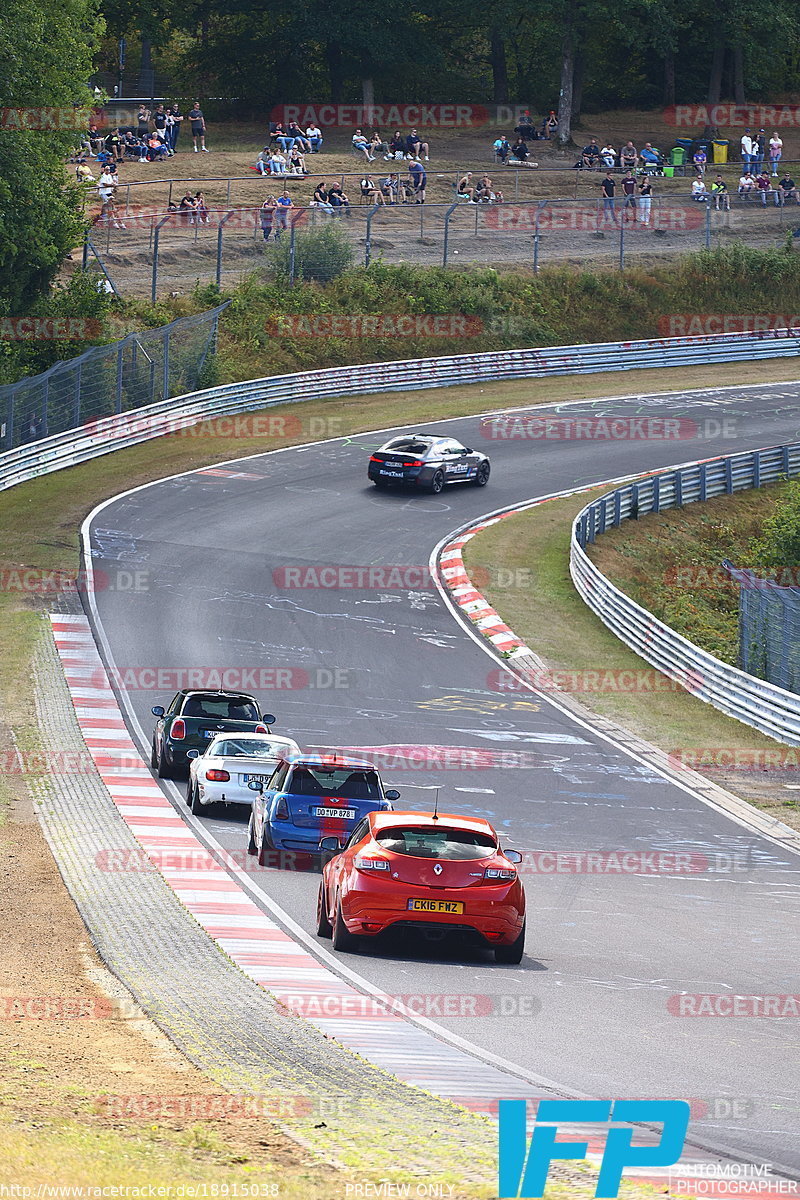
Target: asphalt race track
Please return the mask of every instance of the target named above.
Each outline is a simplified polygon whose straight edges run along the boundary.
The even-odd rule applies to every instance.
[[[689,417],[705,435],[677,441],[485,440],[477,416],[436,424],[436,428],[490,453],[494,470],[488,488],[451,487],[438,496],[379,492],[366,482],[367,457],[392,430],[250,458],[218,475],[194,473],[156,483],[107,504],[90,519],[90,543],[95,569],[143,571],[143,590],[99,590],[96,615],[117,672],[153,667],[302,667],[317,686],[259,694],[266,709],[278,713],[276,732],[291,734],[304,747],[454,746],[526,753],[526,768],[384,771],[385,782],[401,790],[401,806],[428,808],[431,795],[408,785],[443,784],[441,808],[485,815],[503,832],[505,844],[524,850],[662,850],[704,853],[717,869],[682,875],[527,875],[528,951],[520,967],[498,967],[489,953],[398,942],[341,958],[369,984],[392,994],[432,996],[431,1019],[522,1072],[556,1081],[567,1091],[602,1097],[677,1097],[707,1102],[689,1132],[702,1141],[800,1176],[798,1018],[680,1018],[667,1007],[675,993],[785,994],[799,992],[797,963],[800,859],[718,812],[541,698],[492,690],[490,675],[499,665],[460,627],[434,588],[282,588],[272,579],[275,568],[301,565],[427,565],[432,548],[448,533],[483,514],[518,501],[639,471],[799,439],[798,387],[779,384],[579,404],[569,414]],[[312,933],[318,876],[310,870],[254,870],[250,877],[258,892],[281,905],[323,951]],[[152,733],[151,705],[168,702],[172,694],[133,687],[121,694],[138,741]],[[228,849],[244,850],[246,817],[235,814],[196,822]],[[474,997],[493,997],[493,1015],[469,1015]],[[182,784],[164,787],[189,822]],[[324,687],[337,668],[346,687]]]

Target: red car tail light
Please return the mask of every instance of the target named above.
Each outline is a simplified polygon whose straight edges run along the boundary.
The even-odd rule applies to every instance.
[[[354,860],[354,864],[357,870],[368,872],[383,871],[388,872],[390,868],[389,860],[383,858],[359,856]]]
[[[174,721],[170,734],[171,739],[176,740],[181,740],[185,738],[185,724],[184,720],[179,718]]]
[[[269,732],[267,728],[264,724],[258,724],[256,727],[254,732],[262,734],[266,734]]]
[[[230,776],[227,770],[219,769],[210,769],[206,771],[206,779],[210,781],[219,782],[226,782],[230,780]]]
[[[282,795],[278,800],[274,815],[275,820],[289,821],[290,817],[287,801]]]
[[[515,868],[511,867],[507,868],[493,867],[489,867],[484,870],[483,882],[489,883],[512,882],[517,878],[517,872]]]
[[[385,461],[383,458],[372,455],[369,461],[375,463],[382,463]]]

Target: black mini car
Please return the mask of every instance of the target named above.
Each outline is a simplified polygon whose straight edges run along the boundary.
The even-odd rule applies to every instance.
[[[368,477],[379,489],[395,485],[409,485],[423,488],[437,494],[449,483],[470,483],[479,487],[485,486],[490,477],[490,461],[484,453],[465,447],[453,438],[424,434],[406,434],[394,438],[372,454],[368,468]]]

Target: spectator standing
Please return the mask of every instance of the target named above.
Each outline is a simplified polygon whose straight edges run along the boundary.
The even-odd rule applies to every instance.
[[[426,184],[427,180],[426,173],[422,165],[419,161],[415,161],[409,164],[409,174],[412,180],[415,203],[424,203],[426,195]]]
[[[271,195],[266,198],[261,207],[259,215],[261,230],[262,228],[263,241],[268,242],[273,229],[277,208],[277,202],[275,197]]]
[[[751,166],[753,158],[753,141],[750,130],[746,129],[741,138],[740,143],[740,152],[742,162],[746,170]]]
[[[198,100],[192,101],[192,107],[187,116],[191,124],[191,130],[194,152],[198,153],[198,142],[199,140],[201,152],[209,152],[205,144],[206,126],[205,119]]]
[[[605,223],[610,215],[615,225],[619,224],[615,208],[615,194],[616,182],[611,172],[609,170],[601,184],[603,199],[603,223]]]
[[[104,168],[98,181],[98,194],[101,201],[101,218],[105,220],[111,220],[114,228],[125,228],[125,224],[117,220],[114,201],[115,192],[118,185],[118,177],[109,163]]]
[[[168,116],[168,126],[169,145],[175,155],[181,125],[184,118],[177,103],[171,106]]]
[[[623,208],[623,220],[627,222],[630,218],[628,210],[632,211],[632,221],[636,221],[637,206],[636,187],[636,180],[630,169],[623,178],[621,182],[621,186],[624,197]]]
[[[311,153],[318,153],[322,147],[323,141],[323,137],[320,129],[313,122],[306,128],[306,137],[311,148]]]
[[[137,123],[137,134],[139,138],[143,140],[149,135],[150,129],[150,120],[151,114],[149,109],[143,104],[139,106],[136,119]]]
[[[279,240],[281,235],[282,231],[286,230],[288,223],[288,211],[294,205],[291,197],[285,187],[283,191],[277,199],[277,204],[275,226],[275,241]]]
[[[711,185],[711,194],[714,199],[715,209],[718,210],[730,211],[730,197],[726,183],[721,175],[718,173]]]
[[[771,168],[771,174],[776,177],[778,173],[777,168],[782,156],[783,148],[783,142],[776,131],[772,136],[769,143],[769,148]]]
[[[646,227],[649,227],[650,222],[652,199],[652,184],[649,177],[644,176],[639,185],[639,207],[641,223]]]
[[[753,139],[753,153],[751,161],[751,167],[754,168],[754,173],[760,174],[762,170],[766,153],[766,138],[765,131],[762,127]]]

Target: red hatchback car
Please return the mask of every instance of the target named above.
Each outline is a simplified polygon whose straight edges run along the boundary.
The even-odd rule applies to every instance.
[[[497,834],[487,820],[442,813],[374,811],[361,820],[342,849],[336,837],[325,837],[320,844],[324,863],[317,908],[317,935],[332,938],[334,950],[354,951],[361,937],[374,937],[389,929],[411,929],[429,937],[440,938],[447,934],[465,934],[493,948],[496,962],[520,963],[525,945],[525,894],[515,866],[523,859],[517,850],[501,851]]]

